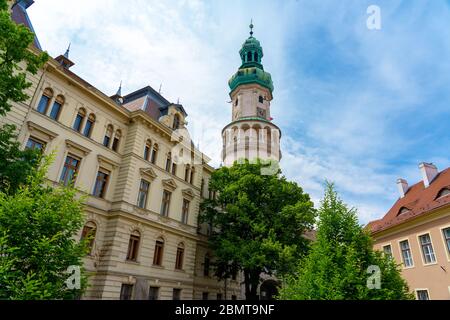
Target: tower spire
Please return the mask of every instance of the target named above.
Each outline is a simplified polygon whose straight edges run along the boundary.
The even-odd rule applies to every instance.
[[[69,43],[68,48],[67,48],[65,53],[64,56],[65,58],[69,59],[69,55],[71,43]]]
[[[254,36],[253,35],[253,28],[254,26],[252,22],[252,18],[251,21],[251,22],[249,26],[250,30],[250,37]]]
[[[122,86],[122,81],[121,79],[119,87],[116,93],[117,96],[122,96],[121,92]]]

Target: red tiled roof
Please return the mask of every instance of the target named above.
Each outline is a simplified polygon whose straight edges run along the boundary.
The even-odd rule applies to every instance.
[[[450,168],[447,168],[439,173],[427,188],[424,187],[423,180],[410,187],[403,198],[399,198],[382,219],[371,221],[366,227],[373,233],[379,232],[414,218],[425,214],[435,209],[445,206],[450,205],[450,195],[444,196],[437,198],[438,193],[444,188],[450,188]],[[410,210],[405,212],[399,215],[399,213],[402,208],[406,208]]]

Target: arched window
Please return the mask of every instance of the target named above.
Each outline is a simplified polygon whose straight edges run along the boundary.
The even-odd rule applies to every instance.
[[[180,118],[178,114],[176,114],[174,115],[173,128],[174,130],[178,129],[180,126]]]
[[[156,240],[154,253],[153,264],[159,266],[161,266],[163,261],[164,241],[164,239],[160,237]]]
[[[85,125],[83,133],[83,135],[90,138],[91,136],[91,135],[95,121],[95,115],[92,113],[91,113],[88,118]]]
[[[62,95],[58,95],[55,100],[52,107],[50,114],[50,117],[55,120],[58,120],[61,112],[62,107],[65,101],[64,97]]]
[[[238,106],[239,100],[237,97],[236,100],[235,105]]]
[[[139,248],[140,240],[140,235],[139,231],[136,230],[132,232],[130,236],[128,250],[126,259],[130,261],[137,261],[138,252]]]
[[[183,269],[184,250],[184,245],[183,243],[179,243],[177,249],[176,260],[175,265],[175,269],[181,270],[182,269]]]
[[[256,51],[254,54],[254,61],[257,62],[258,62],[258,54]]]
[[[91,221],[89,221],[84,225],[81,236],[80,241],[87,239],[88,243],[88,254],[91,255],[94,244],[96,234],[96,230],[97,228],[95,223]]]
[[[81,131],[81,126],[82,128],[83,121],[86,115],[86,111],[84,108],[80,108],[78,112],[73,125],[73,129],[79,132]]]
[[[111,137],[113,133],[114,128],[113,127],[110,123],[107,127],[103,142],[103,144],[105,147],[109,147],[110,141],[111,141]]]
[[[442,188],[438,193],[436,199],[441,197],[446,196],[450,194],[450,188],[444,187],[446,188]]]
[[[120,129],[116,130],[112,146],[112,150],[117,152],[120,144],[120,140],[122,136],[121,131],[122,130],[118,130]]]
[[[146,142],[144,149],[144,159],[148,161],[150,160],[150,156],[152,148],[152,143],[150,139],[149,138]]]
[[[210,270],[210,257],[208,253],[207,253],[204,258],[203,271],[204,276],[209,276]]]
[[[250,160],[249,158],[250,154],[249,156],[250,150],[250,138],[247,134],[245,137],[245,159],[249,159]]]
[[[171,158],[171,153],[170,151],[167,155],[166,162],[165,170],[168,172],[172,171],[171,170],[172,159]]]
[[[265,129],[267,133],[267,155],[270,156],[272,151],[272,142],[271,129],[267,127]]]
[[[42,96],[37,107],[37,111],[42,114],[46,114],[51,98],[52,100],[53,94],[53,90],[49,88],[46,88],[44,91]]]
[[[189,180],[188,180],[190,177],[190,165],[188,164],[186,164],[185,169],[185,175],[184,179],[187,183]]]
[[[247,54],[247,62],[251,62],[252,60],[252,54],[253,53],[249,52]]]
[[[190,174],[190,178],[189,183],[194,184],[195,170],[194,166],[192,166]]]
[[[150,162],[153,164],[155,164],[157,159],[158,148],[158,144],[156,142],[153,146]]]
[[[263,103],[264,101],[264,99],[260,94],[259,99],[259,103]]]

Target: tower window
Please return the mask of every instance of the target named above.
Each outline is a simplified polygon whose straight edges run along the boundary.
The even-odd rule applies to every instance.
[[[264,99],[260,94],[259,99],[259,103],[263,103],[264,101]]]
[[[248,62],[252,61],[252,54],[253,53],[249,52],[247,54],[247,62]]]
[[[254,61],[257,62],[258,62],[258,54],[256,51],[254,54]]]

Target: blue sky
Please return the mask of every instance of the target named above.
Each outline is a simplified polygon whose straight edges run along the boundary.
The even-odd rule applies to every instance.
[[[264,50],[263,65],[272,75],[275,87],[272,114],[274,121],[282,130],[282,170],[287,177],[298,182],[317,204],[322,195],[324,179],[334,181],[343,199],[358,210],[361,224],[381,217],[398,197],[395,181],[400,176],[412,184],[421,180],[418,164],[423,161],[434,162],[440,171],[449,166],[450,120],[450,2],[442,0],[368,1],[361,0],[235,1],[141,1],[85,0],[75,1],[37,0],[28,10],[42,46],[54,57],[63,52],[71,41],[71,58],[76,64],[72,70],[107,94],[113,95],[122,79],[124,94],[149,84],[157,90],[162,82],[162,94],[171,101],[179,99],[189,114],[188,120],[193,139],[213,160],[212,165],[219,165],[221,146],[220,130],[231,120],[227,81],[241,63],[238,52],[248,33],[249,20],[253,17],[255,37],[260,40]],[[373,4],[381,7],[381,30],[370,30],[366,28],[367,7]]]

